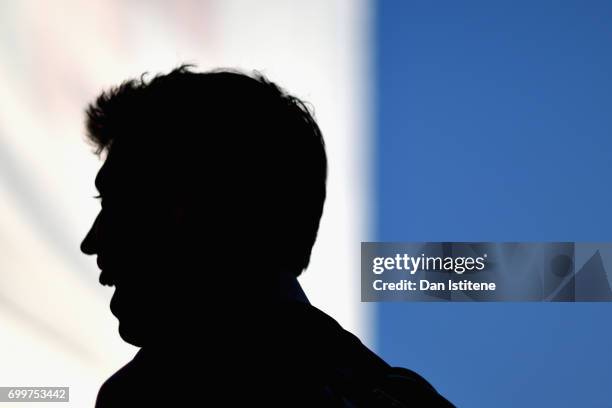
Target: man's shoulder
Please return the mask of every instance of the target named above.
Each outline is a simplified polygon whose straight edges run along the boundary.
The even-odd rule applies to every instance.
[[[96,408],[146,406],[147,403],[159,402],[167,398],[167,394],[173,387],[172,380],[181,378],[180,374],[173,372],[174,368],[160,364],[158,360],[147,358],[145,349],[140,349],[133,359],[109,377],[101,386],[96,399]]]
[[[392,367],[364,344],[354,335],[342,327],[335,319],[311,305],[293,305],[289,311],[308,332],[305,336],[306,343],[301,345],[314,351],[316,355],[313,360],[322,362],[321,367],[327,371],[323,376],[326,380],[325,388],[336,400],[344,402],[348,406],[406,407],[411,406],[434,407],[452,407],[453,405],[440,395],[430,383],[414,371],[400,367]]]
[[[120,369],[110,376],[101,386],[97,396],[96,404],[96,408],[101,408],[117,406],[121,406],[120,400],[122,401],[134,394],[134,385],[139,383],[141,379],[139,375],[139,371],[138,366],[133,359]]]

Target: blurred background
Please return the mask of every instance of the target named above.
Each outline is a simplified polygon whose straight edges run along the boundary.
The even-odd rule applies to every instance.
[[[311,301],[338,319],[345,326],[370,341],[367,309],[359,305],[359,248],[366,229],[367,161],[362,158],[367,151],[366,83],[369,15],[365,1],[140,1],[95,0],[86,2],[69,0],[49,2],[35,0],[0,2],[0,386],[70,386],[71,407],[92,407],[100,384],[134,355],[137,349],[120,341],[116,321],[108,309],[113,289],[99,285],[95,258],[81,255],[78,247],[100,208],[95,199],[94,177],[101,164],[83,138],[84,107],[102,90],[143,73],[166,72],[182,63],[194,63],[202,70],[225,66],[259,71],[292,93],[311,103],[326,140],[330,161],[329,194],[320,233],[310,267],[301,280]]]
[[[83,138],[83,108],[102,90],[143,73],[165,72],[182,63],[196,63],[201,70],[223,66],[259,70],[292,93],[311,103],[326,140],[330,164],[328,199],[310,267],[300,279],[312,303],[330,314],[391,363],[416,370],[459,407],[611,407],[612,304],[505,304],[360,303],[359,250],[361,241],[612,241],[612,191],[607,187],[612,168],[612,4],[604,1],[399,1],[350,0],[274,1],[222,0],[194,1],[94,0],[86,2],[21,0],[0,2],[0,386],[70,386],[71,407],[91,407],[101,383],[134,355],[137,350],[121,341],[108,305],[113,289],[100,287],[95,259],[80,254],[78,247],[99,209],[93,179],[101,164]]]

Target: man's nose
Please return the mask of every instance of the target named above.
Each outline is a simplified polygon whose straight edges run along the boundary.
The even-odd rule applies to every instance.
[[[83,240],[80,246],[80,251],[87,255],[93,255],[98,252],[97,243],[98,228],[99,224],[100,214],[98,214],[92,226]]]

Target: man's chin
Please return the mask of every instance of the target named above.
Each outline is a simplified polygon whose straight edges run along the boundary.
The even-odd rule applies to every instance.
[[[136,329],[129,324],[125,323],[119,322],[119,327],[118,329],[120,337],[126,342],[137,347],[142,347],[144,344],[144,336],[141,331]]]

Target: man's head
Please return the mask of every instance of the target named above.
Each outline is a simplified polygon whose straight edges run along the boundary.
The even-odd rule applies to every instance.
[[[302,102],[259,75],[250,76],[228,70],[198,73],[182,66],[168,74],[157,76],[150,80],[131,80],[102,94],[87,109],[87,136],[106,159],[95,181],[102,201],[102,209],[80,247],[85,254],[97,254],[101,283],[117,286],[110,308],[120,321],[120,333],[125,340],[140,346],[157,336],[165,324],[158,319],[176,320],[176,313],[185,313],[185,307],[193,311],[194,299],[231,299],[241,282],[252,285],[252,291],[243,293],[254,298],[270,276],[279,273],[300,274],[308,265],[324,204],[327,166],[322,135],[310,112]]]

